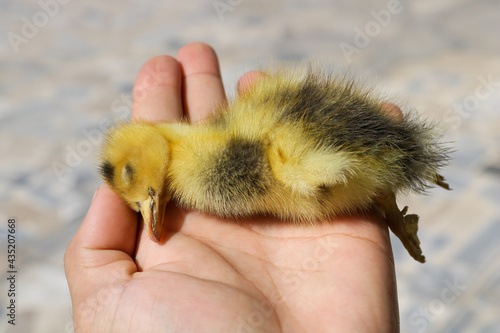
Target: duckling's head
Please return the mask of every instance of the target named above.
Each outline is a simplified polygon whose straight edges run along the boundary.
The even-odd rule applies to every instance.
[[[170,198],[170,194],[167,189],[167,169],[169,165],[168,157],[170,149],[168,141],[161,133],[154,124],[146,123],[137,123],[121,125],[109,132],[104,145],[101,158],[100,173],[104,181],[111,187],[135,210],[141,212],[150,238],[155,241],[159,241],[162,234],[164,209]]]

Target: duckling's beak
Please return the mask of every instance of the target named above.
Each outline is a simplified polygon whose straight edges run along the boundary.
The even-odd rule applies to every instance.
[[[170,198],[166,197],[166,196],[156,192],[150,187],[148,191],[149,195],[147,199],[139,202],[138,203],[144,222],[147,228],[148,234],[151,240],[158,242],[160,241],[162,235],[163,225],[163,219],[166,206]]]

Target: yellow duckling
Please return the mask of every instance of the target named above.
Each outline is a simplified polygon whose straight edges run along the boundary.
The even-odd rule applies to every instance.
[[[109,132],[103,148],[100,171],[103,178],[133,209],[142,213],[151,239],[159,242],[162,232],[164,210],[168,201],[173,199],[181,206],[228,218],[243,217],[258,214],[270,214],[284,220],[310,223],[361,210],[367,210],[377,204],[382,208],[391,229],[416,261],[425,262],[417,234],[418,215],[406,215],[407,207],[400,211],[396,205],[395,194],[407,190],[422,192],[432,183],[450,189],[437,171],[447,160],[446,150],[437,142],[435,133],[429,125],[408,114],[401,120],[396,119],[382,109],[380,100],[356,85],[353,80],[332,77],[310,69],[305,73],[283,70],[270,73],[228,105],[221,106],[210,119],[198,124],[191,124],[185,121],[170,123],[152,123],[142,122],[117,126]]]

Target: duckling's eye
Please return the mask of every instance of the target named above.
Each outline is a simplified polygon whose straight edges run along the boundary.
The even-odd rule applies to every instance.
[[[121,175],[122,179],[126,186],[130,186],[132,184],[134,176],[135,170],[128,164],[123,167]]]

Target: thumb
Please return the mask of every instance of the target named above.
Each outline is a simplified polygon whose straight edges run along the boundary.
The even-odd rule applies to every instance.
[[[108,282],[105,277],[116,277],[116,273],[128,275],[137,270],[133,257],[136,242],[138,221],[137,214],[133,211],[106,185],[102,185],[97,191],[85,218],[77,232],[67,248],[64,259],[65,269],[69,287],[73,296],[94,288],[97,283],[104,284]]]

